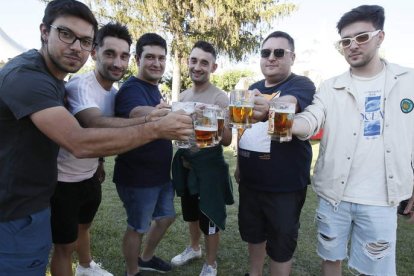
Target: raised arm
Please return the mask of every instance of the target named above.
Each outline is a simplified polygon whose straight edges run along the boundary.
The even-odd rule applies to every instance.
[[[75,114],[76,119],[78,120],[81,126],[85,127],[89,127],[102,128],[107,127],[114,128],[131,126],[144,123],[146,118],[140,117],[128,119],[115,117],[107,117],[102,114],[100,109],[95,107],[91,107],[93,108],[88,108],[81,111]]]
[[[75,156],[79,158],[105,156],[118,154],[143,145],[156,139],[169,139],[184,140],[188,139],[192,132],[192,121],[190,117],[185,115],[175,113],[171,113],[157,121],[129,127],[117,128],[82,128],[73,116],[63,107],[53,107],[31,114],[31,119],[38,129],[55,142],[65,148]]]

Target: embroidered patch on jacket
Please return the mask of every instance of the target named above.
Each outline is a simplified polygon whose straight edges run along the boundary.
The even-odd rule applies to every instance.
[[[413,110],[414,106],[414,104],[412,100],[410,99],[405,98],[404,100],[403,98],[400,104],[401,111],[404,113],[409,113]]]

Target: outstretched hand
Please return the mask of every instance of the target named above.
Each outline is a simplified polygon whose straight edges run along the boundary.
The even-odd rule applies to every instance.
[[[268,116],[269,108],[270,107],[268,102],[264,96],[256,89],[253,90],[255,96],[254,100],[254,104],[252,122],[254,123],[265,120]]]
[[[160,138],[164,139],[175,140],[181,140],[183,141],[188,140],[193,133],[193,122],[191,116],[187,115],[182,111],[176,112],[170,112],[166,115],[161,118],[157,121],[159,132]]]
[[[171,110],[167,108],[157,108],[153,110],[148,114],[146,116],[146,122],[153,122],[158,120],[167,115]]]

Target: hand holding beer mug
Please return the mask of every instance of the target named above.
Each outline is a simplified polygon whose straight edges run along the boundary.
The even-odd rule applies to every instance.
[[[184,111],[187,115],[190,115],[194,113],[195,111],[195,102],[173,102],[171,108],[172,112],[178,111],[180,110]],[[190,148],[194,145],[191,142],[192,139],[190,137],[190,140],[186,141],[177,141],[179,140],[174,141],[174,144],[179,148]]]
[[[196,107],[194,122],[194,126],[196,142],[199,148],[204,148],[216,146],[217,144],[216,140],[218,128],[217,115],[216,113],[217,109],[216,107],[210,107],[203,105]]]
[[[240,128],[242,129],[251,127],[252,121],[254,102],[254,95],[253,91],[247,90],[233,90],[230,95],[229,116],[230,121],[230,125],[234,128]]]
[[[296,105],[295,103],[278,101],[271,101],[270,104],[268,125],[268,133],[271,137],[272,140],[277,141],[281,143],[283,142],[287,142],[292,140],[292,128]]]

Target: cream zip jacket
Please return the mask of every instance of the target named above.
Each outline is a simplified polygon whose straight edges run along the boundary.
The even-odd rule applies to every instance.
[[[356,91],[352,91],[350,71],[323,82],[314,98],[313,103],[296,116],[303,118],[308,122],[310,131],[306,137],[297,137],[301,139],[308,139],[322,128],[324,132],[320,145],[319,156],[314,171],[312,182],[315,192],[335,206],[342,200],[359,136],[362,122],[356,99]],[[414,144],[414,70],[385,62],[386,66],[386,76],[384,100],[384,117],[383,126],[384,148],[388,205],[393,206],[397,205],[400,201],[411,197],[414,183],[413,168]]]

